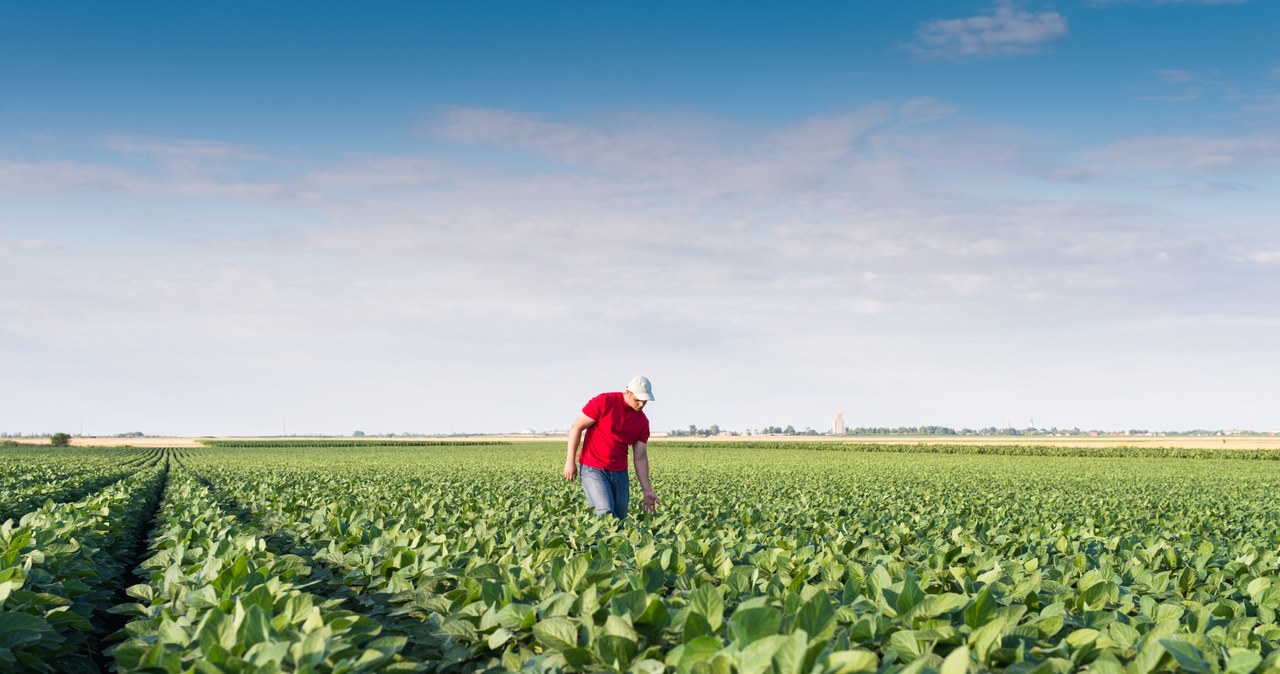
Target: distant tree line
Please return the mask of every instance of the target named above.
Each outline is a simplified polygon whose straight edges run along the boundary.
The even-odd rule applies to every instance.
[[[977,429],[964,428],[960,429],[937,425],[878,427],[859,427],[846,429],[842,436],[855,437],[878,436],[1011,436],[1015,437],[1124,435],[1130,436],[1198,436],[1257,435],[1274,435],[1276,432],[1262,433],[1245,430],[1220,430],[1154,431],[1143,429],[1133,429],[1117,431],[1082,430],[1078,427],[1068,428],[1036,428],[988,427]],[[830,432],[819,432],[810,427],[798,431],[793,425],[781,426],[772,425],[746,431],[745,435],[809,436],[830,435]],[[724,434],[736,436],[744,434],[723,429],[715,423],[704,429],[692,424],[688,428],[669,431],[668,437],[710,437]]]
[[[709,428],[702,429],[691,423],[686,430],[675,430],[669,431],[668,436],[673,437],[709,437],[719,435],[722,429],[716,424],[712,424]]]
[[[852,436],[919,435],[942,436],[1075,436],[1098,435],[1161,436],[1203,436],[1210,435],[1255,434],[1251,431],[1221,431],[1201,430],[1179,431],[1152,431],[1144,429],[1133,429],[1117,431],[1085,430],[1075,427],[1068,429],[1055,427],[1045,428],[1028,427],[1019,429],[1010,427],[1000,428],[992,426],[979,429],[956,429],[943,426],[930,425],[911,427],[860,427],[846,430],[844,435]]]

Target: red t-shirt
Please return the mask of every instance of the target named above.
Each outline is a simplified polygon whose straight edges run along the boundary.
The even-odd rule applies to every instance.
[[[642,411],[636,411],[626,404],[623,392],[607,392],[593,398],[582,408],[582,413],[595,420],[595,424],[587,428],[580,462],[584,465],[611,471],[626,471],[628,467],[628,447],[636,442],[648,442],[650,434],[648,419]]]

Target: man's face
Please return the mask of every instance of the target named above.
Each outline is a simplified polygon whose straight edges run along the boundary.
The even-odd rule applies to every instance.
[[[624,391],[624,398],[626,403],[634,410],[639,411],[645,407],[647,401],[638,399],[631,391]]]

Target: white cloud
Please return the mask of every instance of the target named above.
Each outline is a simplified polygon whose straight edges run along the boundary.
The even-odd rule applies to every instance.
[[[916,41],[911,48],[919,55],[929,58],[944,58],[961,60],[1000,57],[1029,54],[1036,52],[1046,44],[1064,36],[1068,31],[1066,17],[1054,11],[1034,12],[1020,9],[1011,3],[999,3],[989,13],[965,18],[936,20],[923,24],[917,29]]]
[[[263,154],[247,146],[235,143],[207,140],[158,138],[134,134],[119,133],[106,136],[103,140],[103,147],[118,152],[144,154],[167,158],[203,159],[216,160],[259,160],[265,158]]]
[[[273,181],[263,181],[196,170],[186,162],[166,162],[158,171],[147,173],[112,164],[63,161],[22,162],[0,161],[0,189],[39,192],[77,191],[81,190],[111,192],[134,195],[265,201],[305,202],[322,196],[306,189],[304,184],[290,185]]]
[[[1257,264],[1268,265],[1280,264],[1280,248],[1273,250],[1265,250],[1253,251],[1242,255],[1240,259]]]
[[[1245,106],[1245,110],[1251,112],[1272,113],[1280,110],[1280,93],[1274,93],[1270,94],[1261,94],[1254,97],[1253,102]]]
[[[1255,137],[1161,136],[1140,137],[1120,140],[1102,148],[1079,153],[1078,157],[1093,170],[1101,172],[1142,170],[1147,171],[1183,171],[1216,172],[1280,164],[1280,137],[1263,135]]]
[[[1157,77],[1164,81],[1169,83],[1180,84],[1186,83],[1191,81],[1196,78],[1190,71],[1184,70],[1166,69],[1156,71]]]
[[[155,181],[138,173],[110,164],[89,164],[78,162],[22,162],[0,161],[0,187],[27,191],[78,189],[101,189],[140,193],[155,190]]]
[[[453,179],[453,172],[460,168],[448,163],[428,158],[408,156],[384,156],[359,159],[346,165],[323,169],[305,175],[301,180],[310,187],[341,190],[407,187],[450,183]]]
[[[15,255],[26,253],[44,252],[56,250],[57,246],[51,242],[43,240],[11,240],[0,237],[0,257]]]
[[[1103,6],[1117,4],[1151,4],[1155,5],[1178,4],[1224,5],[1244,4],[1250,0],[1094,0],[1092,4],[1099,6]]]

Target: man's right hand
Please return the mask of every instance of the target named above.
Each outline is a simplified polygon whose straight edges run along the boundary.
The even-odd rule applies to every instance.
[[[577,464],[572,462],[567,462],[562,473],[567,481],[573,481],[577,475]]]

